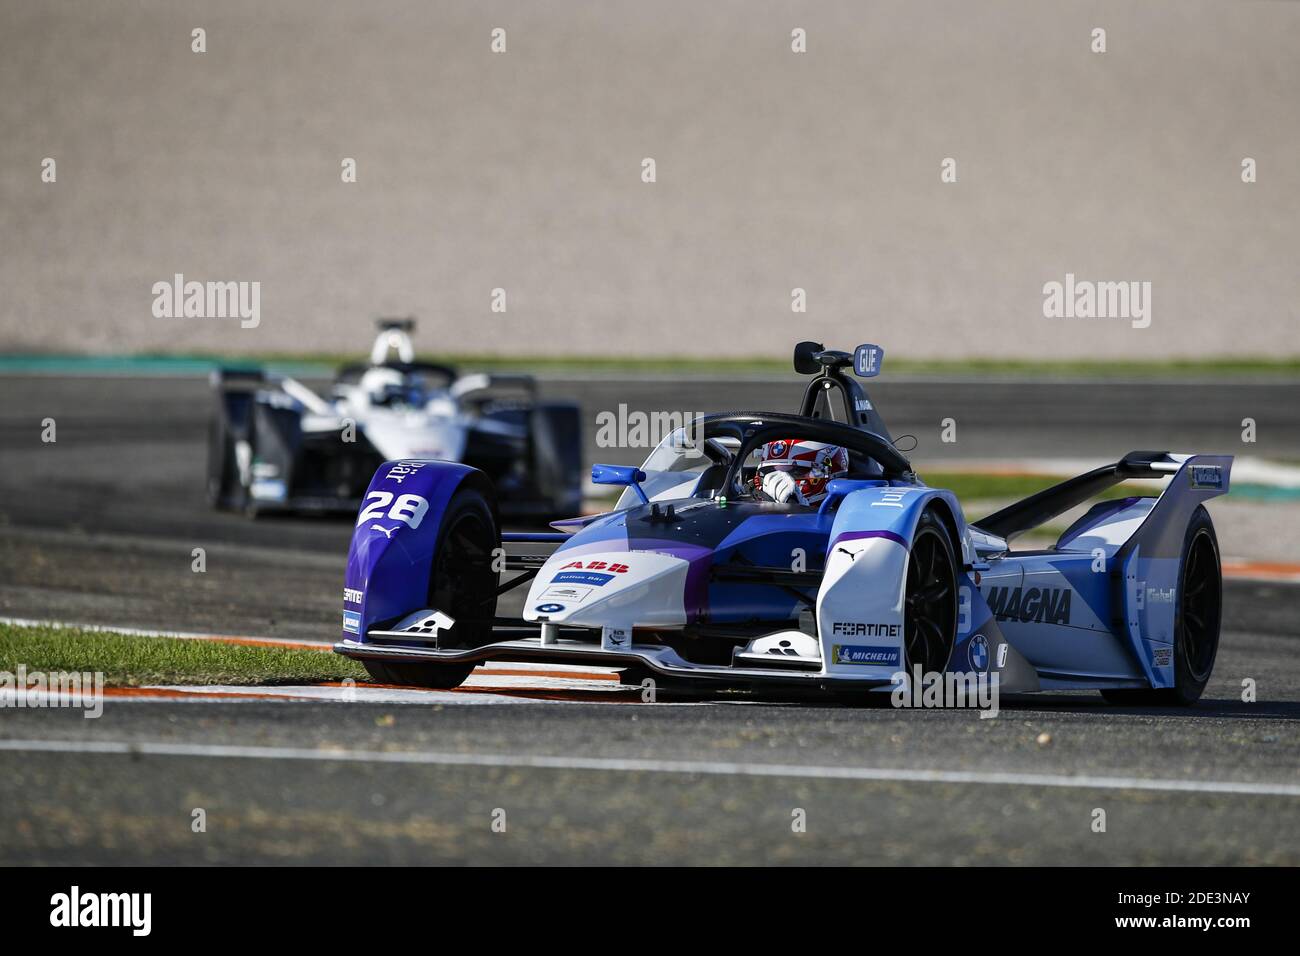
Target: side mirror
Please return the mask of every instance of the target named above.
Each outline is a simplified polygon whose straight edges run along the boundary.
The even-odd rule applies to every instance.
[[[857,347],[854,357],[854,371],[857,376],[865,378],[875,377],[880,373],[883,362],[884,349],[878,346],[869,344],[864,344]]]
[[[649,503],[649,499],[641,488],[639,483],[646,480],[647,476],[643,471],[634,466],[622,466],[606,464],[593,464],[591,474],[591,478],[594,484],[614,485],[632,487],[644,503]]]
[[[800,374],[816,374],[822,371],[822,366],[814,356],[823,351],[824,347],[822,344],[810,341],[804,341],[796,344],[793,356],[793,363],[795,371]]]

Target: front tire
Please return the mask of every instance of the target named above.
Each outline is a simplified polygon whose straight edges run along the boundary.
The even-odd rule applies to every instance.
[[[215,413],[210,417],[209,428],[207,477],[206,485],[208,502],[214,510],[243,510],[247,498],[246,491],[241,482],[237,465],[234,438],[224,416]]]
[[[453,496],[444,512],[431,568],[426,607],[442,611],[453,618],[456,624],[447,631],[449,642],[439,644],[443,647],[470,648],[491,642],[496,605],[497,573],[493,568],[495,549],[499,548],[500,536],[495,515],[486,496],[475,487],[462,487]],[[474,669],[474,664],[447,664],[401,661],[396,662],[362,661],[373,678],[383,683],[448,690],[460,685]]]
[[[1178,607],[1175,617],[1174,665],[1175,683],[1172,688],[1162,688],[1102,691],[1103,697],[1111,704],[1133,706],[1191,706],[1199,700],[1213,670],[1220,638],[1222,603],[1222,575],[1217,537],[1209,515],[1203,505],[1194,512],[1186,533],[1181,556],[1178,592]]]
[[[904,633],[905,667],[909,676],[918,664],[924,674],[941,672],[946,669],[956,638],[958,609],[955,552],[945,527],[932,510],[927,510],[921,518],[913,538],[907,566],[904,614]]]

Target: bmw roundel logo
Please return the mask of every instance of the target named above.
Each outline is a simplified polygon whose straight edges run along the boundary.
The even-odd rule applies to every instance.
[[[977,634],[971,639],[968,649],[969,662],[972,670],[981,672],[987,669],[989,662],[989,649],[987,639],[981,634]]]
[[[535,608],[536,612],[549,614],[559,612],[565,610],[565,605],[554,603],[549,603],[547,604],[540,605]]]
[[[778,440],[771,445],[770,452],[770,458],[780,458],[785,456],[787,451],[787,443],[783,440]]]

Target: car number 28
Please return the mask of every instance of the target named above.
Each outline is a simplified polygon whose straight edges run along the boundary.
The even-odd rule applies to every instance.
[[[367,502],[360,512],[357,521],[357,527],[366,521],[380,520],[385,518],[402,522],[413,529],[418,528],[429,507],[427,500],[420,496],[412,494],[403,494],[395,498],[392,493],[384,491],[375,491],[367,494],[365,501]]]

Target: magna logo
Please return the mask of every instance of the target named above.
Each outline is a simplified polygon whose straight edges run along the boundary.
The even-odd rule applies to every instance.
[[[989,589],[985,596],[991,611],[999,621],[1016,621],[1022,623],[1045,623],[1059,625],[1069,624],[1072,592],[1069,588],[1017,588],[994,587]]]

